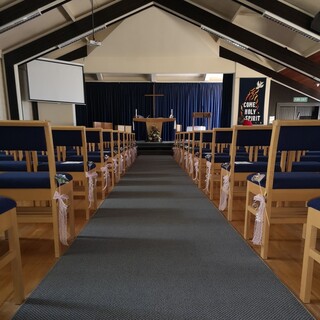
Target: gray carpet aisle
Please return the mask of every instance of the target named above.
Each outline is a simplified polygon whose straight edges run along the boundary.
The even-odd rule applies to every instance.
[[[314,319],[304,307],[275,276],[226,221],[219,212],[174,161],[171,156],[139,156],[135,163],[121,180],[67,252],[58,262],[17,313],[14,319],[131,319],[165,320],[200,319],[252,319],[256,320],[267,319]]]

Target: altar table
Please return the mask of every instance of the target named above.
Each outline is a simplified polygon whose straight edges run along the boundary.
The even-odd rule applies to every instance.
[[[152,128],[153,127],[154,127],[160,132],[160,136],[161,136],[162,130],[162,124],[165,122],[173,122],[177,119],[173,118],[133,118],[133,121],[136,122],[142,122],[146,123],[147,134],[149,134]]]

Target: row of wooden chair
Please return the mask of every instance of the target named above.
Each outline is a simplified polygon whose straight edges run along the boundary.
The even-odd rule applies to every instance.
[[[229,137],[223,140],[216,139],[222,129],[207,130],[203,132],[183,132],[177,133],[174,147],[174,155],[176,160],[190,175],[212,200],[214,195],[219,197],[220,203],[219,209],[226,212],[226,217],[230,222],[233,218],[233,202],[235,197],[241,197],[245,200],[244,219],[244,239],[252,239],[254,244],[261,246],[261,257],[267,260],[270,237],[270,230],[274,224],[305,224],[307,220],[308,201],[320,196],[320,160],[319,154],[320,146],[320,121],[315,120],[281,121],[276,120],[272,126],[235,126],[223,129],[226,137],[228,131]],[[310,291],[310,280],[312,272],[312,260],[320,262],[320,258],[315,253],[315,228],[320,228],[316,223],[316,214],[313,208],[313,219],[312,226],[307,227],[309,240],[305,242],[305,252],[304,265],[309,261],[309,266],[304,268],[301,288],[308,287],[304,292]],[[305,292],[300,298],[307,303],[309,298]]]
[[[74,212],[74,197],[80,196],[84,198],[86,218],[90,219],[89,208],[96,211],[97,205],[97,189],[94,179],[98,178],[100,193],[103,200],[115,184],[133,162],[136,156],[136,150],[134,134],[127,134],[117,131],[98,128],[86,128],[81,126],[63,127],[51,126],[49,122],[41,121],[0,121],[0,148],[1,152],[0,167],[0,233],[5,232],[9,243],[7,252],[0,257],[0,269],[9,263],[12,265],[15,301],[20,304],[24,298],[18,230],[18,223],[50,223],[53,227],[54,253],[56,257],[60,257],[65,246],[75,238]]]

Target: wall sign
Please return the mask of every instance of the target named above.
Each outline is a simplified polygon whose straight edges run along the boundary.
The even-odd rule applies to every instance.
[[[254,124],[263,124],[264,112],[265,88],[266,82],[266,78],[240,78],[239,102],[238,115],[238,119],[245,118],[245,119],[250,120]],[[238,124],[240,124],[239,119]]]
[[[293,97],[293,102],[308,102],[308,97]]]

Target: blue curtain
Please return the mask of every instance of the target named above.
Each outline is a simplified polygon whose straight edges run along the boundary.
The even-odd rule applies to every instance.
[[[223,85],[220,83],[114,83],[86,83],[86,106],[77,106],[76,110],[77,124],[92,127],[94,121],[107,122],[111,122],[115,125],[132,125],[132,119],[135,115],[135,111],[137,108],[137,113],[145,117],[149,116],[153,117],[169,117],[172,109],[178,124],[182,124],[182,130],[186,130],[188,126],[192,126],[192,112],[211,112],[211,116],[210,123],[206,123],[206,119],[197,119],[194,125],[204,125],[212,127],[220,127],[221,120],[222,98],[222,89]],[[163,141],[170,141],[174,140],[174,122],[168,122],[163,124],[162,135]],[[144,123],[135,123],[136,140],[146,140],[146,131]],[[146,97],[145,94],[153,93],[153,88],[157,94],[163,94],[163,96],[151,97]],[[153,116],[153,101],[155,101],[155,113]]]

